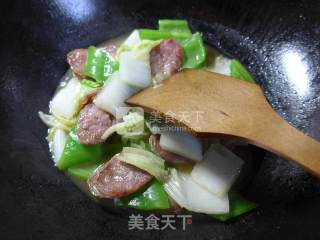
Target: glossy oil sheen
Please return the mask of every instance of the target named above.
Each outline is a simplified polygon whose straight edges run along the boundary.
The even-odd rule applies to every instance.
[[[67,67],[64,59],[67,52],[72,49],[98,43],[120,35],[138,27],[155,27],[158,18],[185,18],[189,20],[192,30],[203,32],[206,42],[228,55],[238,58],[246,65],[263,88],[271,104],[282,116],[296,127],[319,140],[320,136],[320,113],[319,109],[320,75],[319,63],[320,51],[320,29],[319,25],[320,5],[319,1],[252,1],[248,0],[240,1],[221,0],[213,1],[124,1],[86,0],[62,1],[27,0],[23,1],[5,0],[0,3],[0,23],[1,27],[0,42],[0,151],[1,155],[0,174],[0,212],[1,216],[0,239],[198,239],[319,239],[320,186],[319,182],[297,167],[270,154],[266,155],[259,170],[244,192],[247,197],[259,203],[259,208],[251,214],[231,222],[221,224],[201,215],[193,215],[193,223],[184,231],[128,231],[129,210],[102,209],[76,188],[69,179],[53,167],[45,140],[46,130],[36,114],[39,109],[45,109]]]

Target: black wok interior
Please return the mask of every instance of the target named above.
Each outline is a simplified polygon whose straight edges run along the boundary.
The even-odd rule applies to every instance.
[[[271,154],[266,154],[257,172],[242,193],[259,204],[258,208],[248,215],[226,223],[219,223],[203,215],[194,214],[192,224],[184,231],[128,231],[128,211],[103,208],[87,197],[62,173],[53,166],[45,140],[46,129],[37,116],[37,110],[47,110],[47,105],[61,77],[68,68],[64,60],[67,52],[73,49],[99,43],[127,32],[138,27],[156,27],[158,18],[183,18],[188,20],[192,29],[203,33],[206,43],[233,57],[240,59],[249,69],[262,87],[268,99],[276,111],[292,125],[320,141],[320,16],[320,1],[276,1],[225,0],[207,1],[155,1],[55,0],[51,1],[39,0],[5,0],[0,3],[0,155],[0,239],[87,239],[238,239],[319,239],[320,186],[319,181],[298,167]]]

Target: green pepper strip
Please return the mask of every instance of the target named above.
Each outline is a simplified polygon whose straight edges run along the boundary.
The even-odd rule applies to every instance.
[[[90,164],[86,164],[69,168],[67,169],[67,173],[71,176],[76,177],[82,180],[86,180],[85,181],[90,178],[92,174],[102,163],[92,163]]]
[[[191,31],[186,20],[177,20],[161,19],[163,20],[159,20],[159,31],[168,31],[172,33],[183,33],[186,38],[190,38],[192,35]]]
[[[206,51],[203,42],[202,37],[200,33],[194,33],[191,38],[187,40],[182,43],[182,46],[184,50],[184,55],[183,68],[198,68],[202,67],[205,63],[206,55]]]
[[[161,183],[155,179],[153,179],[147,186],[144,190],[134,193],[126,197],[118,199],[115,200],[115,204],[117,207],[132,208],[140,210],[145,210],[147,211],[159,209],[167,209],[170,207],[168,197]]]
[[[103,143],[95,145],[86,145],[80,144],[74,130],[70,132],[70,133],[62,155],[58,163],[58,168],[61,170],[65,170],[71,167],[86,163],[98,163],[111,157],[122,150],[123,144],[115,142],[107,143]]]
[[[245,199],[238,194],[233,192],[229,194],[230,208],[230,209],[229,213],[223,214],[221,214],[209,215],[219,221],[226,221],[230,219],[234,218],[249,212],[257,206],[256,204]]]
[[[231,74],[232,77],[237,78],[241,80],[248,81],[246,82],[256,83],[252,76],[251,75],[247,70],[238,60],[232,58],[230,66]]]
[[[183,32],[178,32],[162,31],[151,29],[139,29],[139,34],[141,39],[144,40],[158,40],[171,38],[181,41],[189,37],[189,35]]]
[[[87,60],[84,71],[85,75],[93,79],[98,83],[101,85],[106,81],[109,76],[119,68],[119,64],[115,61],[110,58],[106,52],[93,46],[92,46],[88,48],[88,53]]]

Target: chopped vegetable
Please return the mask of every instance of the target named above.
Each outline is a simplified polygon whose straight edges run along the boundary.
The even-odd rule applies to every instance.
[[[169,179],[165,182],[164,187],[169,196],[177,202],[180,206],[185,208],[188,210],[201,213],[214,214],[229,213],[229,201],[227,196],[220,197],[208,191],[193,181],[189,173],[182,171],[177,171],[176,169],[172,168],[170,172]]]
[[[182,46],[184,50],[184,59],[183,68],[198,68],[202,67],[205,63],[206,55],[206,51],[203,42],[202,37],[200,33],[194,33],[191,38],[186,40],[182,43]]]
[[[144,116],[136,112],[130,112],[130,113],[124,116],[123,117],[123,122],[118,123],[114,125],[107,129],[105,133],[103,134],[102,139],[106,139],[116,132],[118,134],[126,138],[129,138],[143,135],[144,133]]]
[[[200,140],[185,132],[163,132],[160,136],[160,144],[161,148],[165,150],[179,155],[192,160],[197,161],[201,161],[202,159],[202,145],[200,141]]]
[[[215,57],[214,63],[209,65],[206,70],[213,72],[219,73],[222,74],[229,76],[231,75],[230,64],[231,64],[231,60],[223,56],[219,56]]]
[[[187,38],[191,37],[192,34],[190,29],[186,20],[177,20],[161,19],[163,20],[159,20],[159,30],[162,31],[168,31],[172,33],[180,33],[185,35],[185,38]]]
[[[238,60],[232,58],[230,66],[231,74],[232,77],[237,78],[241,80],[247,81],[248,82],[255,83],[255,81],[251,75],[247,70]]]
[[[189,29],[187,21],[183,20],[169,20],[165,19],[163,20],[159,20],[159,30],[147,29],[139,29],[139,34],[141,39],[156,40],[172,38],[181,41],[185,39],[190,38],[192,34],[191,33],[190,29]]]
[[[50,143],[50,148],[52,152],[54,162],[57,163],[60,159],[64,150],[67,139],[68,136],[64,130],[60,129],[55,129],[53,135],[52,140]]]
[[[141,39],[146,40],[160,40],[169,38],[173,38],[173,36],[171,32],[167,31],[162,31],[151,29],[139,29],[139,34]]]
[[[122,198],[118,199],[115,199],[115,205],[119,207],[133,208],[136,209],[148,211],[153,210],[163,209],[167,209],[170,207],[168,197],[161,183],[155,179],[153,179],[143,190],[132,194],[127,197]]]
[[[129,48],[134,46],[140,43],[141,42],[141,38],[140,37],[139,32],[138,30],[134,30],[129,36],[122,44],[124,46],[129,47]]]
[[[136,139],[133,138],[127,139],[126,138],[127,142],[126,141],[125,146],[136,148],[142,149],[147,151],[151,151],[151,146],[148,141],[149,137],[149,135],[143,135],[143,137]]]
[[[120,48],[118,48],[117,53],[117,59],[120,59],[120,55],[124,52],[130,52],[132,53],[131,57],[140,61],[148,61],[149,63],[149,57],[151,49],[160,44],[161,40],[154,41],[152,40],[141,40],[137,45],[129,46],[122,44]]]
[[[97,95],[94,100],[94,103],[100,108],[110,113],[114,116],[116,116],[117,110],[121,107],[127,106],[124,101],[137,92],[137,89],[135,89],[130,86],[126,83],[120,79],[118,71],[112,75],[108,81]]]
[[[121,80],[122,80],[127,83],[131,86],[135,88],[142,89],[147,87],[151,85],[151,73],[149,59],[143,60],[137,58],[135,52],[122,52],[119,57],[120,67],[119,72]]]
[[[75,118],[73,119],[65,119],[62,117],[60,117],[53,115],[46,114],[40,111],[39,110],[38,114],[40,118],[48,127],[56,129],[61,129],[67,131],[68,133],[75,124],[76,123]]]
[[[91,80],[83,79],[85,80],[81,80],[81,87],[87,87],[93,89],[95,89],[101,86],[100,84]]]
[[[86,76],[90,77],[97,81],[97,83],[102,84],[103,84],[112,73],[118,70],[119,66],[118,63],[110,58],[106,52],[100,49],[99,49],[92,46],[88,48],[88,54],[84,72]]]
[[[103,158],[102,144],[94,145],[83,145],[71,137],[69,137],[66,144],[64,151],[58,163],[58,168],[61,170],[65,170],[69,168],[70,167],[80,164],[88,162],[98,162],[102,160]]]
[[[94,81],[90,80],[81,80],[81,82],[79,94],[79,100],[77,101],[82,101],[86,97],[91,94],[95,93],[97,90],[101,85],[98,83]]]
[[[103,144],[91,145],[83,145],[78,142],[77,135],[72,131],[70,133],[65,146],[64,150],[60,159],[58,163],[58,168],[61,170],[65,170],[70,167],[84,163],[91,162],[99,162],[103,160],[105,156],[105,151],[104,146]]]
[[[166,178],[167,174],[167,169],[166,171],[164,163],[165,162],[163,159],[148,151],[142,149],[130,147],[125,147],[119,155],[118,158],[122,161],[126,163],[130,164],[144,170],[153,176],[162,183]]]
[[[226,221],[230,219],[234,218],[249,212],[253,209],[256,208],[256,204],[243,198],[238,194],[233,192],[229,194],[230,204],[230,209],[229,213],[222,214],[218,214],[210,215],[212,217],[220,221]]]
[[[90,178],[94,171],[99,167],[101,163],[94,163],[90,164],[86,164],[78,166],[68,168],[67,171],[70,176],[76,177],[82,180],[86,180],[85,181]]]
[[[212,144],[205,154],[204,156],[204,160],[196,164],[193,169],[191,173],[192,179],[204,188],[213,193],[219,196],[223,196],[227,194],[231,187],[233,183],[240,173],[243,162],[242,160],[220,144]]]
[[[58,116],[62,118],[68,119],[72,119],[78,111],[79,101],[77,101],[77,97],[79,93],[80,89],[80,81],[76,78],[72,78],[67,84],[67,85],[60,90],[54,97],[50,103],[50,111],[53,115]]]

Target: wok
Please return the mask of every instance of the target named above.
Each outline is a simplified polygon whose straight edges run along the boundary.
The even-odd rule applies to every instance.
[[[45,138],[47,130],[37,117],[37,110],[47,110],[47,105],[67,67],[64,59],[67,52],[73,49],[99,43],[128,32],[136,27],[156,27],[158,18],[182,18],[188,20],[192,29],[203,33],[206,42],[226,55],[240,59],[248,68],[263,89],[269,101],[277,112],[294,126],[320,141],[320,71],[319,67],[320,51],[320,1],[286,1],[282,0],[262,1],[245,0],[241,1],[220,0],[212,1],[150,1],[56,0],[52,1],[38,0],[5,0],[0,2],[0,67],[0,180],[0,239],[133,239],[292,239],[319,239],[320,182],[300,168],[269,153],[256,155],[257,169],[241,193],[259,204],[258,208],[250,214],[226,223],[217,222],[203,215],[193,214],[192,222],[185,231],[180,230],[146,231],[128,230],[128,218],[130,211],[101,207],[84,194],[63,174],[57,171],[50,158]]]

